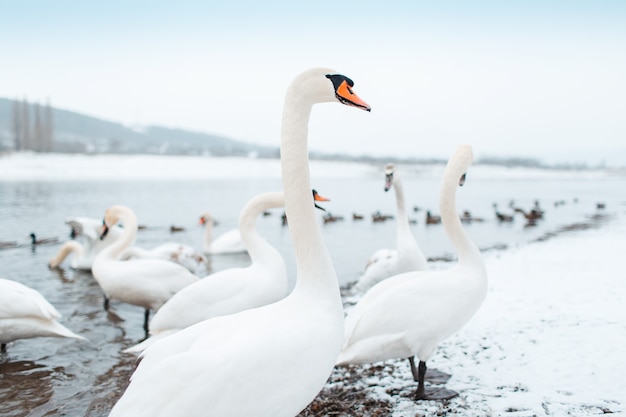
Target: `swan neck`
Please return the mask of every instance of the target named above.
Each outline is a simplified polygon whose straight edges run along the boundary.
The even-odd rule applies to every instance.
[[[290,87],[287,92],[283,113],[281,139],[281,163],[286,215],[296,257],[297,271],[296,285],[294,292],[306,291],[307,297],[313,296],[317,293],[328,294],[328,290],[339,293],[336,274],[324,242],[319,224],[316,218],[311,188],[308,154],[308,124],[313,104],[302,99],[300,95]],[[330,299],[326,294],[323,299]]]
[[[279,208],[284,206],[283,192],[272,192],[260,194],[254,197],[245,205],[240,214],[239,221],[239,228],[242,240],[250,256],[252,263],[261,263],[275,259],[282,258],[279,252],[260,235],[256,227],[256,222],[260,214],[269,209]]]
[[[84,248],[78,241],[71,240],[64,243],[55,257],[50,260],[49,264],[53,267],[60,265],[67,257],[72,252],[76,258],[80,258],[84,256]]]
[[[397,211],[396,218],[397,216],[396,225],[396,247],[400,250],[403,242],[413,238],[412,234],[410,230],[408,217],[405,206],[405,201],[402,183],[398,177],[394,179],[393,185],[396,201]]]
[[[124,227],[121,235],[117,240],[101,251],[104,254],[111,259],[118,259],[127,247],[128,248],[134,242],[138,229],[138,222],[135,214],[131,210],[125,209],[120,211],[119,218]],[[109,225],[110,229],[115,225]]]
[[[461,176],[449,175],[443,180],[440,196],[440,207],[442,222],[447,235],[451,241],[457,252],[459,263],[462,264],[474,263],[477,259],[482,263],[480,252],[477,247],[469,238],[463,227],[458,214],[456,204],[456,194],[458,187],[458,180]]]

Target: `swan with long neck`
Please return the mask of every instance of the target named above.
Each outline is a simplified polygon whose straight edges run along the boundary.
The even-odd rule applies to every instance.
[[[251,259],[251,263],[248,267],[231,268],[214,273],[182,289],[163,305],[154,316],[149,325],[150,338],[126,350],[126,352],[141,352],[157,340],[204,320],[270,304],[286,297],[288,293],[288,279],[286,266],[282,255],[256,229],[255,222],[259,215],[267,210],[284,207],[284,199],[283,192],[269,192],[260,194],[249,200],[240,213],[239,226],[244,243]],[[329,201],[315,192],[314,201]]]
[[[167,300],[184,287],[200,279],[182,266],[172,262],[156,259],[137,259],[120,262],[119,257],[123,252],[134,240],[137,234],[138,226],[136,215],[130,208],[120,205],[116,205],[108,208],[105,213],[104,220],[105,229],[102,236],[106,236],[108,230],[119,222],[123,223],[124,227],[122,235],[113,243],[105,248],[96,256],[92,268],[93,275],[105,294],[105,310],[109,308],[109,300],[116,300],[143,307],[145,311],[144,322],[144,330],[148,331],[149,312],[158,310]]]
[[[434,392],[425,389],[424,380],[427,362],[441,341],[454,333],[467,323],[483,303],[487,290],[487,277],[485,265],[479,250],[464,231],[456,209],[456,188],[465,181],[465,172],[472,163],[472,148],[463,144],[456,151],[449,161],[445,170],[440,193],[440,208],[445,231],[458,255],[458,264],[447,270],[409,272],[391,277],[372,287],[346,316],[345,342],[336,364],[367,363],[400,358],[409,358],[414,372],[414,378],[418,380],[417,399],[435,399],[448,398],[457,394],[444,389]],[[414,368],[414,357],[420,358],[419,371]]]
[[[385,183],[384,192],[388,191],[393,187],[395,194],[397,210],[396,233],[396,249],[381,249],[371,256],[365,271],[358,281],[355,287],[360,292],[365,292],[383,279],[406,272],[427,269],[427,260],[416,241],[411,231],[408,216],[406,211],[404,193],[401,179],[394,164],[388,164],[385,168]]]
[[[155,343],[146,350],[127,390],[111,412],[110,417],[125,416],[169,416],[294,417],[311,402],[323,386],[332,370],[343,340],[343,310],[336,274],[315,215],[308,168],[307,131],[310,113],[314,104],[324,102],[338,102],[369,110],[369,106],[353,93],[351,80],[328,69],[317,68],[302,73],[293,80],[287,91],[284,106],[281,141],[281,161],[285,207],[296,256],[297,272],[295,289],[285,298],[269,305],[203,321]]]
[[[58,322],[61,315],[39,292],[18,282],[0,278],[0,352],[5,353],[7,343],[20,339],[25,339],[39,337],[64,337],[85,340],[85,338],[74,333]]]

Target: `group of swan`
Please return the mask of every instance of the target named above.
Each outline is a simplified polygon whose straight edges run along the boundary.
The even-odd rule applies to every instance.
[[[104,239],[100,238],[104,226],[101,219],[82,217],[70,217],[65,221],[71,228],[71,235],[73,239],[64,243],[48,264],[50,268],[58,268],[66,258],[71,255],[70,266],[74,269],[89,271],[97,254],[104,248],[111,244],[121,236],[123,229],[120,225],[110,229]],[[120,255],[121,260],[136,258],[165,259],[180,264],[195,273],[203,268],[207,269],[208,261],[204,255],[190,246],[178,243],[168,242],[151,249],[146,249],[135,246],[127,247]],[[83,237],[83,243],[74,239]]]
[[[394,164],[388,164],[385,169],[385,193],[393,187],[395,191],[397,211],[396,232],[396,249],[381,249],[375,252],[369,259],[364,273],[357,282],[356,289],[361,292],[365,292],[382,280],[391,276],[410,271],[423,270],[427,269],[427,261],[415,239],[410,229],[410,224],[405,207],[405,199],[401,180]]]
[[[298,75],[288,87],[284,102],[281,137],[281,165],[284,193],[268,193],[253,198],[240,213],[240,238],[251,257],[251,265],[210,275],[202,280],[181,265],[157,259],[119,259],[135,238],[138,226],[136,216],[128,207],[118,205],[107,208],[101,238],[112,232],[117,222],[124,224],[119,236],[99,251],[92,263],[92,273],[105,294],[105,309],[113,299],[145,308],[144,328],[155,336],[144,345],[137,345],[142,357],[129,385],[109,416],[194,416],[209,415],[287,417],[296,415],[313,400],[336,365],[409,358],[418,387],[416,399],[450,398],[456,393],[443,389],[433,392],[425,385],[426,363],[443,340],[461,328],[481,306],[487,291],[486,269],[478,248],[466,235],[456,211],[456,187],[465,180],[465,173],[472,161],[472,147],[461,145],[447,163],[439,198],[443,225],[458,254],[458,264],[450,269],[426,271],[426,261],[409,230],[401,183],[394,166],[387,166],[385,191],[394,186],[398,213],[396,250],[373,263],[391,262],[384,271],[362,283],[361,289],[366,292],[345,318],[336,274],[315,216],[308,161],[308,124],[312,108],[316,103],[337,102],[369,111],[370,107],[354,93],[352,80],[329,69],[315,68]],[[9,280],[0,280],[0,342],[4,350],[5,343],[19,338],[50,336],[81,338],[55,321],[59,315],[38,292]],[[260,212],[284,205],[295,253],[297,274],[295,288],[287,296],[287,276],[283,257],[256,232],[254,223]],[[208,236],[212,230],[212,218],[206,218]],[[149,323],[149,310],[158,312]],[[420,361],[415,369],[414,358]],[[218,253],[215,246],[209,252]]]
[[[455,204],[456,186],[464,184],[466,171],[472,163],[472,148],[466,145],[459,147],[449,161],[445,170],[440,193],[440,207],[444,228],[458,255],[458,264],[448,270],[419,271],[408,272],[390,277],[374,286],[363,296],[346,317],[345,326],[345,341],[336,364],[365,363],[408,357],[414,369],[414,356],[419,359],[419,368],[412,371],[418,382],[416,399],[434,399],[449,398],[457,394],[444,388],[437,390],[427,390],[425,384],[426,363],[442,340],[459,330],[476,312],[484,300],[487,290],[487,279],[486,268],[479,250],[464,232]]]
[[[353,92],[351,80],[330,70],[318,68],[304,72],[295,78],[288,88],[284,104],[281,139],[281,162],[285,208],[296,257],[297,275],[295,288],[287,297],[268,305],[203,321],[158,341],[146,349],[126,391],[111,411],[110,416],[195,416],[208,415],[288,417],[296,415],[312,401],[326,381],[334,366],[343,341],[343,308],[336,274],[315,216],[309,173],[307,135],[309,115],[314,104],[324,102],[339,102],[369,111],[370,107]]]
[[[285,262],[280,252],[266,241],[258,232],[255,226],[255,222],[259,215],[270,209],[284,207],[284,196],[282,192],[270,192],[256,195],[245,205],[240,214],[239,227],[245,248],[250,256],[251,263],[248,267],[231,268],[214,273],[180,290],[157,311],[149,325],[150,338],[126,350],[128,352],[137,352],[142,351],[157,340],[204,320],[270,304],[288,296],[288,280]],[[313,194],[314,201],[329,201],[315,192]]]

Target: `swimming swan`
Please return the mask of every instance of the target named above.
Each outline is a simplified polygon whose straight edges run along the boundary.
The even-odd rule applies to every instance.
[[[307,71],[297,76],[288,87],[284,104],[281,139],[281,161],[285,206],[296,258],[297,276],[295,288],[287,297],[275,303],[235,314],[206,320],[156,342],[146,350],[127,390],[112,410],[110,417],[128,416],[139,417],[201,416],[258,417],[294,417],[313,400],[325,383],[332,370],[343,340],[343,310],[336,273],[322,237],[320,226],[315,215],[309,175],[307,133],[310,113],[314,104],[324,102],[339,102],[370,111],[369,106],[353,93],[351,80],[328,69],[317,69]]]
[[[110,300],[116,300],[143,307],[145,311],[144,322],[144,329],[148,332],[148,322],[150,310],[156,311],[173,295],[181,289],[190,284],[200,279],[182,266],[172,262],[156,259],[138,259],[123,261],[118,259],[122,252],[134,241],[138,229],[137,219],[134,213],[130,208],[118,205],[107,208],[104,218],[105,229],[102,236],[105,237],[109,229],[119,222],[123,223],[124,227],[122,236],[109,246],[105,248],[96,256],[92,268],[93,275],[105,294],[104,308],[108,310]]]
[[[405,199],[401,179],[394,164],[388,164],[385,168],[385,193],[393,187],[395,192],[397,210],[396,233],[396,250],[381,249],[374,253],[370,258],[364,274],[357,280],[356,289],[360,292],[365,292],[377,283],[388,277],[405,272],[427,269],[427,260],[417,243],[410,229],[410,225],[405,206]]]
[[[85,340],[85,338],[74,333],[56,321],[61,317],[59,312],[37,291],[18,282],[0,278],[0,352],[4,353],[6,349],[6,344],[15,340],[39,337],[64,337]]]
[[[487,276],[484,262],[478,249],[463,230],[455,205],[456,185],[464,181],[465,173],[472,161],[472,150],[470,146],[464,145],[459,147],[449,161],[445,170],[440,193],[440,206],[445,230],[458,254],[458,265],[446,270],[408,272],[388,278],[370,289],[349,313],[346,319],[345,342],[336,364],[367,363],[396,358],[410,358],[414,376],[418,380],[417,399],[434,399],[449,398],[457,393],[443,389],[438,392],[425,389],[424,378],[426,371],[426,363],[440,342],[457,331],[469,321],[484,301],[487,289]],[[413,356],[419,358],[419,370],[415,370]]]
[[[164,304],[154,316],[149,325],[150,338],[124,351],[126,352],[140,352],[159,339],[194,324],[210,318],[230,314],[273,303],[287,296],[288,292],[288,278],[285,262],[282,255],[259,234],[255,226],[255,222],[259,215],[270,209],[284,207],[283,192],[271,192],[256,195],[245,205],[240,214],[239,225],[245,245],[250,255],[251,263],[248,267],[231,268],[214,273],[195,283],[185,287]],[[329,200],[314,192],[314,201],[327,201]]]

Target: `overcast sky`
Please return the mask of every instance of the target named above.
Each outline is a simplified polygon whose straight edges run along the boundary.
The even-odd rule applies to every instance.
[[[44,102],[48,97],[54,106],[133,126],[155,124],[211,133],[257,143],[278,145],[284,89],[296,74],[315,65],[333,68],[355,80],[355,91],[372,106],[371,114],[338,105],[317,105],[311,121],[310,148],[357,154],[427,157],[447,157],[458,143],[472,143],[477,156],[535,157],[545,162],[581,162],[626,165],[626,0],[554,1],[366,1],[172,1],[0,1],[0,96]]]

